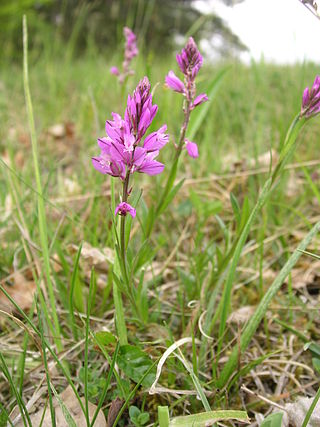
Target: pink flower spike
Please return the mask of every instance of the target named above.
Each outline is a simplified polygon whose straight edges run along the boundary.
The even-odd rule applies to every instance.
[[[120,73],[117,67],[113,66],[112,66],[110,70],[110,73],[116,76],[119,76]]]
[[[179,93],[184,93],[185,91],[185,87],[183,82],[176,76],[172,70],[170,70],[168,74],[165,78],[166,85],[173,90]]]
[[[199,157],[198,148],[197,144],[188,140],[185,140],[186,148],[189,156],[193,158],[197,158]]]
[[[203,93],[199,95],[194,99],[193,106],[194,107],[195,107],[202,104],[203,103],[209,100],[208,96],[204,93]]]
[[[320,76],[317,75],[314,81],[312,88],[310,90],[308,87],[304,89],[302,100],[300,117],[310,118],[320,113]]]
[[[136,210],[129,204],[125,202],[121,202],[116,208],[115,211],[115,215],[120,214],[118,215],[125,216],[127,215],[128,212],[130,214],[132,218],[135,218],[136,214]]]

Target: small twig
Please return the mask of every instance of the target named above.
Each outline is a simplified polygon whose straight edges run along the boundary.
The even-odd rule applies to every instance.
[[[245,392],[258,398],[266,403],[267,403],[277,408],[286,412],[288,411],[282,406],[259,394],[249,389],[244,385],[242,385],[241,388],[241,390],[245,391]]]

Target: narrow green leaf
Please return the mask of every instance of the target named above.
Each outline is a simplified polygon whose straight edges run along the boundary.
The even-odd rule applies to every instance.
[[[28,42],[27,19],[25,15],[23,17],[23,67],[24,87],[28,119],[31,140],[33,159],[34,170],[36,181],[37,191],[39,195],[37,198],[38,212],[38,223],[42,253],[44,262],[44,270],[46,279],[51,311],[55,330],[53,332],[55,342],[59,351],[61,351],[62,347],[60,326],[57,314],[55,297],[51,277],[51,271],[47,229],[47,225],[44,201],[42,197],[43,192],[40,173],[39,160],[38,145],[34,119],[32,102],[29,84],[28,59]]]
[[[235,195],[231,192],[230,195],[230,200],[234,215],[238,226],[239,226],[241,217],[241,211],[240,206],[237,199]]]
[[[219,411],[213,411],[185,416],[176,417],[171,420],[168,427],[206,427],[209,423],[213,423],[219,421],[234,420],[238,421],[249,422],[248,414],[244,411],[228,410],[223,410]]]
[[[70,290],[69,295],[69,305],[70,321],[73,334],[75,340],[77,341],[78,339],[78,334],[77,327],[74,314],[74,293],[78,276],[78,273],[80,257],[82,249],[83,242],[80,243],[80,244],[77,252],[72,275]],[[81,297],[82,299],[82,294]]]
[[[168,406],[158,406],[158,417],[159,427],[169,427],[169,422],[170,422]]]

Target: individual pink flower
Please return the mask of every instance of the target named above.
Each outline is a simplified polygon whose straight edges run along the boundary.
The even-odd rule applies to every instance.
[[[115,211],[115,215],[120,214],[118,215],[125,216],[128,214],[131,215],[132,218],[135,218],[136,214],[136,210],[131,205],[126,202],[122,202],[116,207]]]
[[[308,87],[304,90],[303,95],[300,116],[308,118],[312,117],[316,115],[320,112],[320,77],[318,74],[315,79],[312,87],[311,90]]]
[[[180,93],[185,93],[185,87],[183,82],[176,76],[172,70],[170,70],[168,74],[165,78],[166,85],[173,90]]]
[[[118,68],[116,66],[112,66],[110,69],[110,73],[114,75],[119,76],[120,73]]]
[[[208,101],[209,98],[208,97],[205,93],[203,93],[199,95],[195,97],[195,98],[192,105],[193,108],[199,105],[200,105],[205,102]]]
[[[151,152],[162,149],[168,142],[169,138],[168,134],[165,133],[167,129],[167,125],[163,125],[159,130],[150,134],[145,138],[143,146],[148,152]]]
[[[186,149],[188,153],[189,156],[193,158],[197,158],[199,157],[198,148],[197,144],[186,139],[185,141]]]

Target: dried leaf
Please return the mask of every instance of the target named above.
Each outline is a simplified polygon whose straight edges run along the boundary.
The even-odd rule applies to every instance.
[[[48,129],[49,136],[50,135],[57,139],[62,138],[66,135],[66,128],[64,124],[56,124],[52,126]]]
[[[230,315],[228,319],[228,323],[231,323],[244,324],[248,321],[253,314],[255,310],[255,306],[243,306],[237,310],[233,311]]]
[[[121,408],[124,402],[121,398],[117,397],[116,399],[111,402],[111,405],[108,413],[107,426],[108,427],[112,427]]]
[[[3,211],[1,208],[0,221],[2,222],[6,221],[11,215],[13,207],[12,199],[10,194],[8,193],[5,198],[4,203],[4,207]]]
[[[36,284],[32,281],[26,279],[20,272],[15,273],[12,286],[3,286],[4,288],[22,310],[27,311],[31,308],[33,301],[33,297],[36,290]],[[0,294],[0,309],[9,313],[15,312],[15,308],[14,306],[5,295],[2,291]]]
[[[269,167],[271,162],[273,166],[277,163],[279,156],[277,151],[273,149],[271,149],[262,154],[258,156],[257,161],[254,159],[250,159],[249,164],[251,167],[255,167],[258,162],[259,167]]]
[[[60,394],[60,398],[74,420],[77,427],[87,427],[86,419],[83,413],[79,403],[71,387],[69,386]],[[53,398],[53,405],[55,410],[56,424],[59,427],[69,427],[58,401],[54,396]],[[44,408],[42,407],[33,414],[30,415],[31,421],[33,427],[39,427],[43,414]],[[102,410],[100,410],[94,424],[95,427],[107,427],[106,420]],[[51,427],[52,425],[51,416],[49,407],[47,407],[42,425],[44,427]],[[89,401],[89,419],[92,420],[97,407]],[[22,419],[15,425],[18,427],[22,427],[23,425]],[[84,405],[84,398],[81,399]]]
[[[283,427],[301,427],[307,412],[310,406],[313,401],[313,398],[304,397],[300,397],[293,403],[289,403],[285,405],[286,414],[284,412],[283,423]],[[318,402],[313,412],[308,424],[308,427],[320,427],[320,402]]]
[[[107,273],[109,269],[109,264],[114,264],[114,253],[112,249],[106,247],[100,250],[100,249],[93,247],[88,243],[84,241],[82,248],[80,260],[80,265],[82,269],[86,272],[90,272],[93,266],[97,272]],[[72,254],[77,253],[78,249],[78,245],[71,244],[68,248]]]

